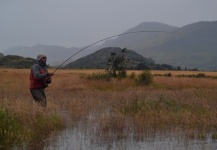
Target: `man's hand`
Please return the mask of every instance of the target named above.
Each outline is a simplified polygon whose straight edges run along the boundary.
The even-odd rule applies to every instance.
[[[47,76],[53,76],[55,74],[53,73],[48,73]]]

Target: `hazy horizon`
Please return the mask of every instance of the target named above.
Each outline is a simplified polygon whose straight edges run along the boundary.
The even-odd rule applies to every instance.
[[[14,0],[9,1],[7,0],[0,0],[0,52],[15,46],[33,46],[37,44],[50,45],[55,45],[67,47],[80,47],[88,45],[106,37],[119,34],[143,22],[158,22],[173,26],[179,27],[200,21],[217,21],[217,1],[211,0],[175,0],[164,0],[163,2],[147,0],[138,0],[134,1],[130,0],[122,0],[118,1],[112,0],[93,0],[89,1],[85,0],[39,0],[35,1],[21,0],[18,1]]]

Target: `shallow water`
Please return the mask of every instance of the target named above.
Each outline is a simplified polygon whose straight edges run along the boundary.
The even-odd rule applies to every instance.
[[[198,136],[196,131],[190,134],[185,132],[180,129],[175,129],[166,131],[150,129],[141,133],[134,133],[133,127],[130,129],[125,129],[120,133],[114,133],[114,131],[105,131],[101,129],[98,120],[101,117],[111,117],[112,115],[108,108],[104,113],[98,114],[92,114],[87,118],[75,124],[72,123],[72,120],[70,120],[67,112],[61,112],[67,118],[68,126],[65,130],[58,133],[46,141],[43,147],[43,150],[217,150],[217,140],[212,140],[212,133],[208,133],[201,139],[196,137]]]
[[[217,141],[211,139],[211,138],[208,134],[206,139],[201,140],[197,139],[192,139],[188,138],[181,134],[173,133],[157,133],[153,134],[149,137],[146,135],[137,137],[135,134],[131,133],[126,138],[122,139],[117,139],[116,136],[111,140],[100,139],[100,138],[93,134],[94,129],[88,128],[85,131],[83,126],[79,126],[72,129],[69,128],[59,133],[54,137],[53,137],[48,140],[49,146],[44,147],[44,150],[217,150]]]

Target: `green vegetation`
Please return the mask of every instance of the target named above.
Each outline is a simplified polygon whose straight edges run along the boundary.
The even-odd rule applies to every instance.
[[[22,113],[13,113],[10,111],[6,109],[0,108],[0,149],[4,149],[9,148],[13,145],[17,145],[18,146],[23,144],[24,143],[36,143],[41,141],[41,140],[46,138],[49,133],[60,129],[64,126],[60,118],[57,114],[53,114],[47,115],[42,112],[37,112],[36,116],[32,116],[28,115],[24,117]]]
[[[181,74],[183,75],[179,75],[176,77],[189,77],[202,78],[209,78],[209,76],[207,76],[203,73],[197,73],[199,74],[194,75],[196,74],[185,75]],[[213,76],[212,78],[214,78]]]
[[[111,75],[106,72],[104,73],[97,72],[99,73],[93,73],[88,75],[84,74],[80,74],[81,79],[82,78],[85,78],[89,80],[104,80],[108,81],[113,77]]]
[[[151,99],[145,100],[147,99],[141,100],[135,100],[130,104],[121,109],[121,112],[126,115],[130,114],[131,115],[138,115],[136,114],[144,115],[148,112],[150,111],[154,112],[161,113],[164,111],[168,113],[173,113],[174,115],[182,113],[189,113],[193,114],[193,113],[197,114],[201,114],[210,113],[210,110],[202,106],[197,107],[197,108],[191,105],[184,103],[176,102],[175,100],[171,100],[163,97],[161,94],[157,100],[149,100]]]
[[[182,102],[172,99],[166,97],[166,96],[161,95],[156,99],[145,98],[143,99],[135,99],[130,102],[124,105],[119,109],[120,113],[126,116],[131,116],[131,119],[138,125],[140,132],[144,132],[144,130],[148,130],[151,128],[157,130],[171,130],[176,128],[180,128],[184,131],[193,130],[197,131],[196,137],[199,139],[207,139],[207,133],[210,133],[212,135],[212,139],[216,139],[216,132],[217,126],[215,122],[216,118],[212,118],[217,114],[216,110],[213,110],[206,106],[201,105],[199,106],[193,105],[190,103]]]
[[[125,48],[123,49],[122,49],[120,54],[119,55],[115,55],[117,54],[113,52],[110,54],[110,59],[109,57],[108,62],[107,64],[109,65],[107,70],[108,74],[114,76],[112,77],[125,78],[126,76],[127,63],[129,62],[129,59],[126,58],[126,48]],[[117,73],[118,70],[118,75]]]
[[[113,78],[116,78],[118,80],[123,79],[127,77],[126,74],[127,74],[124,69],[124,74],[123,72],[122,74],[123,70],[119,70],[117,75],[113,76],[113,74],[107,71],[104,73],[97,72],[99,73],[93,73],[88,75],[82,74],[80,74],[80,78],[84,78],[88,80],[102,80],[109,81]],[[129,79],[130,79],[134,80],[136,85],[143,86],[148,86],[152,84],[153,82],[153,76],[149,70],[147,70],[137,75],[134,74],[136,73],[132,73],[129,77]]]
[[[17,116],[9,113],[8,110],[4,109],[0,107],[0,140],[0,149],[4,148],[6,145],[6,147],[12,145],[12,144],[16,144],[18,142],[20,133],[19,133],[22,127],[20,122],[18,120]]]
[[[153,76],[149,70],[145,70],[147,71],[144,71],[140,74],[138,76],[135,80],[138,86],[139,85],[147,85],[147,86],[151,84],[152,82],[153,84]]]
[[[31,58],[25,58],[20,56],[12,55],[8,55],[6,56],[0,57],[0,67],[3,68],[29,68],[33,65],[36,60]]]

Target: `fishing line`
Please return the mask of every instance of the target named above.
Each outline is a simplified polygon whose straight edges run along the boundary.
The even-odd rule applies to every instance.
[[[217,40],[207,38],[196,35],[193,35],[181,33],[176,32],[164,31],[159,31],[155,30],[157,31],[140,31],[128,32],[120,34],[115,35],[108,37],[105,38],[95,42],[83,48],[71,56],[67,59],[55,69],[53,73],[54,73],[64,64],[73,57],[81,52],[86,49],[100,42],[116,37],[125,35],[129,34],[144,33],[152,32],[153,34],[153,32],[162,33],[176,34],[179,35],[186,36],[190,37],[195,38],[206,40],[217,42]]]

